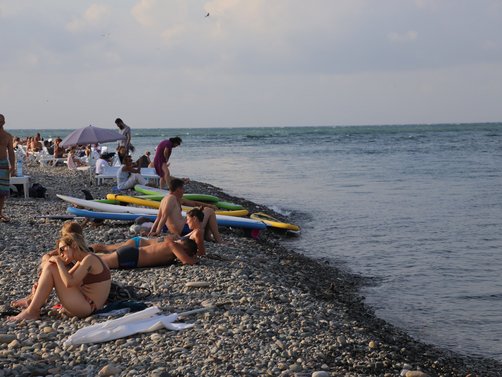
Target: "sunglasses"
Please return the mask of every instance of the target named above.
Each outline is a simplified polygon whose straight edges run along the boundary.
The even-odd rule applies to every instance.
[[[63,256],[63,254],[66,250],[68,247],[68,245],[63,246],[59,247],[59,255],[62,256]]]

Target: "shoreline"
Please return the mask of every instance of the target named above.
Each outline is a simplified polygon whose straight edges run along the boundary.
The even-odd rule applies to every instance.
[[[0,376],[17,375],[26,370],[31,373],[61,375],[72,373],[79,375],[94,375],[106,365],[118,369],[121,375],[280,375],[311,375],[315,372],[331,375],[397,376],[407,369],[433,376],[498,376],[502,368],[502,363],[492,359],[463,355],[416,341],[403,331],[376,317],[373,310],[365,304],[359,290],[364,284],[364,278],[294,252],[281,245],[281,235],[265,230],[257,241],[244,236],[242,231],[222,228],[223,245],[208,243],[207,250],[215,258],[203,258],[197,266],[176,265],[149,269],[113,270],[113,280],[150,288],[153,295],[146,300],[165,311],[179,312],[199,308],[203,302],[226,303],[213,311],[188,318],[187,322],[196,324],[193,329],[177,332],[163,330],[100,344],[65,348],[61,343],[77,329],[105,319],[96,317],[80,320],[44,317],[40,320],[14,325],[0,319]],[[66,214],[66,204],[55,197],[57,192],[82,198],[81,189],[88,188],[97,199],[111,192],[111,184],[88,187],[89,174],[58,167],[26,167],[33,183],[39,183],[48,189],[46,199],[11,198],[6,201],[6,214],[12,219],[10,224],[0,224],[0,264],[3,268],[1,297],[4,304],[28,293],[34,278],[37,262],[43,253],[53,247],[63,222],[36,218],[32,215],[53,214]],[[88,242],[118,242],[129,238],[129,224],[107,220],[101,227],[83,229]],[[259,211],[273,212],[265,207],[224,193],[217,187],[199,182],[191,182],[187,187],[187,192],[209,193],[242,204],[252,212]],[[201,289],[190,289],[184,285],[190,281],[209,281],[211,286]]]

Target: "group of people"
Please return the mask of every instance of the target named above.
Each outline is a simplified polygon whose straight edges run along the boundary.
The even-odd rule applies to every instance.
[[[56,248],[43,256],[40,264],[38,281],[33,285],[31,292],[27,297],[14,301],[10,305],[24,309],[17,315],[9,319],[13,321],[35,319],[39,318],[41,309],[54,289],[66,314],[70,316],[86,317],[105,306],[111,284],[111,276],[110,269],[125,269],[167,265],[177,260],[184,264],[192,265],[197,262],[197,257],[205,255],[204,241],[222,242],[218,229],[213,206],[183,199],[184,181],[176,178],[171,180],[169,194],[163,198],[160,205],[159,214],[148,235],[154,238],[136,237],[122,243],[110,245],[100,244],[88,245],[85,241],[82,228],[78,223],[71,221],[64,224]],[[186,218],[182,218],[181,204],[202,205],[189,211]],[[169,231],[169,235],[157,238],[165,228]]]
[[[21,312],[10,320],[39,319],[41,309],[49,299],[51,292],[55,290],[64,312],[70,316],[85,317],[100,309],[105,305],[111,287],[111,276],[110,269],[145,267],[170,264],[176,259],[185,264],[195,264],[198,256],[205,255],[204,241],[222,242],[215,216],[214,205],[183,199],[185,181],[171,176],[169,170],[169,160],[173,148],[181,145],[181,139],[177,137],[159,143],[154,160],[148,162],[149,166],[153,166],[161,178],[161,187],[169,186],[169,194],[164,197],[160,203],[159,213],[148,234],[148,238],[136,237],[120,244],[112,245],[95,244],[90,246],[86,243],[81,226],[75,222],[64,223],[56,248],[43,256],[40,264],[38,279],[28,296],[13,302],[12,306],[22,308]],[[10,221],[3,213],[5,199],[9,194],[9,178],[15,175],[14,138],[4,130],[5,117],[0,113],[0,222]],[[119,180],[127,182],[132,174],[137,174],[130,155],[130,136],[127,136],[118,147],[126,150]],[[182,217],[182,204],[195,207],[187,213],[186,218]],[[117,125],[126,134],[130,134],[130,129],[119,119]],[[164,237],[156,238],[166,232],[170,233]],[[145,155],[143,159],[149,161],[149,155]]]

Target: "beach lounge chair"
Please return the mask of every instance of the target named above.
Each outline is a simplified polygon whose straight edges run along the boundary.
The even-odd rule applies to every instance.
[[[146,179],[157,185],[159,185],[160,181],[160,176],[156,173],[155,168],[141,168],[140,170],[140,174]]]
[[[98,186],[103,184],[106,179],[115,179],[116,181],[118,171],[120,167],[118,166],[108,166],[104,169],[103,173],[95,176],[96,184]]]

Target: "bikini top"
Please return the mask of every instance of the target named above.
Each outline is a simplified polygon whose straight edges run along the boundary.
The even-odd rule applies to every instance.
[[[103,267],[103,269],[100,273],[96,274],[94,274],[88,273],[84,278],[82,283],[84,284],[84,285],[97,283],[109,280],[111,279],[111,275],[110,271],[108,267],[97,255],[93,254],[90,254],[98,258],[101,263]]]

